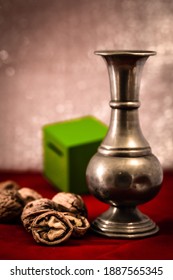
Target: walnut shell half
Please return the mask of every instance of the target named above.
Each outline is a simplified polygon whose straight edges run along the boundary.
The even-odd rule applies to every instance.
[[[33,238],[34,238],[36,242],[41,243],[48,245],[54,245],[59,244],[67,240],[71,236],[73,229],[73,227],[69,221],[62,213],[55,211],[49,211],[40,215],[34,219],[31,226]]]
[[[75,237],[82,237],[86,232],[90,226],[90,225],[87,219],[84,217],[77,214],[66,212],[67,213],[63,213],[65,217],[69,220],[73,227],[73,231],[72,235]]]
[[[65,192],[58,192],[52,199],[52,200],[60,205],[61,205],[67,208],[69,212],[82,215],[82,216],[87,217],[87,209],[85,204],[81,196],[73,193]]]
[[[59,205],[55,202],[49,199],[45,198],[39,198],[41,199],[34,200],[26,204],[26,205],[23,210],[21,217],[22,222],[25,229],[29,232],[31,231],[31,225],[34,218],[43,213],[53,210],[59,211],[63,211],[67,210],[66,208]]]

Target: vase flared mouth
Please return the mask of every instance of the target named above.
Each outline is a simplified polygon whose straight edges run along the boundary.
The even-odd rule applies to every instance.
[[[95,51],[94,54],[103,56],[107,56],[122,55],[122,56],[124,55],[141,56],[149,56],[156,55],[156,52],[155,51],[143,50],[97,50],[99,51]]]

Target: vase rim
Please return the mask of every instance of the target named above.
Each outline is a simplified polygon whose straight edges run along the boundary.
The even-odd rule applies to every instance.
[[[156,55],[156,52],[155,51],[143,50],[97,50],[99,51],[95,51],[94,54],[98,55],[107,56],[112,55],[110,56],[115,55],[124,55],[141,56],[149,56]]]

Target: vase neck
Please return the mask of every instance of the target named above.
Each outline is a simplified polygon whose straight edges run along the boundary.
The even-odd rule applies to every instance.
[[[109,104],[112,109],[111,120],[108,132],[99,149],[100,152],[106,155],[139,156],[150,154],[151,150],[141,131],[138,117],[139,97],[139,91],[142,71],[145,63],[148,57],[155,54],[155,52],[127,51],[120,51],[116,52],[112,51],[100,51],[95,53],[102,56],[106,62],[108,69],[110,82],[111,100]]]
[[[157,53],[150,51],[98,51],[94,53],[100,55],[101,55],[105,61],[108,69],[110,84],[111,100],[110,105],[111,107],[116,106],[123,106],[123,104],[118,103],[124,103],[124,105],[128,107],[139,106],[139,93],[141,78],[143,67],[147,59],[150,55],[154,55]],[[137,104],[131,104],[135,102]]]
[[[140,82],[141,80],[141,76],[144,64],[147,59],[147,57],[141,57],[141,58],[134,56],[105,56],[104,59],[105,60],[107,64],[110,82],[110,88],[112,105],[117,102],[137,102],[136,105],[138,106]]]

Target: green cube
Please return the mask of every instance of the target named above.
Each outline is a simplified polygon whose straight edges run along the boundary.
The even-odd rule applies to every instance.
[[[88,163],[91,158],[96,152],[98,147],[105,136],[107,131],[107,126],[95,118],[90,116],[77,119],[45,125],[43,128],[43,170],[45,177],[49,179],[59,190],[66,192],[79,193],[77,194],[87,193],[88,189],[86,183],[86,178],[85,174]]]

